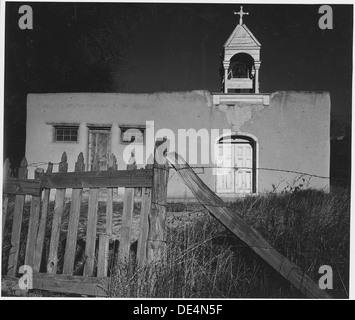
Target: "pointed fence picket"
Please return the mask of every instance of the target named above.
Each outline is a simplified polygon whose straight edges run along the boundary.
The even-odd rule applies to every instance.
[[[34,262],[34,270],[35,272],[39,272],[40,268],[41,259],[43,252],[43,247],[46,229],[47,221],[47,217],[49,209],[50,195],[50,189],[44,189],[43,194],[41,212],[41,217],[40,217],[38,230],[35,249]],[[49,161],[46,173],[51,175],[53,168],[53,164]]]
[[[113,233],[113,188],[107,188],[106,214],[106,219],[105,232],[99,236],[98,264],[97,275],[99,277],[103,277],[107,276],[108,271],[109,249],[109,242],[112,237]],[[115,156],[112,153],[110,157],[109,156],[108,169],[110,171],[117,170],[117,161]]]
[[[20,248],[20,242],[22,222],[24,205],[25,201],[25,194],[16,194],[14,207],[12,228],[11,239],[11,247],[9,255],[8,270],[8,274],[11,276],[15,276],[17,272],[18,257]],[[27,160],[24,158],[21,162],[20,167],[18,171],[18,179],[26,179],[28,174],[27,167]]]
[[[54,213],[53,218],[51,235],[50,242],[49,257],[47,265],[47,273],[52,274],[56,274],[57,270],[58,262],[58,248],[60,232],[62,217],[64,211],[65,201],[65,195],[66,189],[62,188],[57,188],[56,191]],[[64,152],[61,159],[59,166],[59,173],[66,173],[68,169],[67,156],[65,152]]]
[[[129,261],[130,247],[131,243],[130,239],[132,228],[133,217],[134,205],[134,188],[126,188],[124,195],[123,210],[122,219],[122,223],[120,231],[120,239],[119,258],[121,261],[126,263]],[[136,164],[132,164],[127,166],[127,170],[136,170],[137,168]]]
[[[25,261],[25,265],[29,265],[33,266],[34,264],[35,249],[38,229],[38,223],[40,211],[41,197],[33,196],[32,197],[30,212],[30,215],[28,227],[28,233],[26,246]],[[35,173],[35,180],[39,180],[40,176],[43,172],[36,170]]]
[[[72,275],[73,273],[76,246],[77,242],[77,236],[78,232],[80,211],[82,196],[83,189],[79,188],[77,189],[73,189],[72,194],[72,198],[69,216],[68,228],[68,232],[66,242],[66,246],[64,259],[64,263],[63,274]],[[77,161],[75,165],[75,172],[83,172],[85,168],[84,159],[83,155],[81,152],[78,157]]]
[[[95,255],[96,236],[97,226],[97,220],[98,200],[99,188],[89,188],[88,212],[87,225],[86,241],[85,252],[86,258],[86,262],[84,268],[84,276],[92,276],[94,267]],[[93,163],[92,171],[99,171],[99,162],[97,156]]]

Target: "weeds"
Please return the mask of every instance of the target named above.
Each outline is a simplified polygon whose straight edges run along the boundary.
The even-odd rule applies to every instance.
[[[147,265],[142,268],[135,267],[133,254],[129,263],[118,263],[115,255],[111,253],[109,293],[109,297],[174,298],[295,298],[300,297],[299,293],[273,269],[266,264],[250,249],[204,210],[195,205],[190,211],[185,204],[168,205],[166,244],[166,263],[161,265]],[[250,196],[228,204],[233,211],[241,215],[246,222],[261,233],[264,238],[278,251],[299,267],[316,282],[320,279],[319,266],[328,265],[333,268],[333,289],[329,293],[335,298],[348,298],[349,287],[350,191],[342,189],[335,189],[329,194],[313,190],[286,192],[282,194],[271,194],[254,197]],[[87,209],[83,203],[79,229],[76,263],[76,271],[79,275],[83,264],[83,244],[85,244],[85,213]],[[3,244],[3,260],[2,271],[6,273],[6,254],[9,249],[12,216],[11,209],[5,227],[5,238]],[[69,209],[68,203],[62,223],[59,255],[63,256]],[[26,206],[21,235],[22,242],[19,261],[23,261],[28,220],[28,210]],[[114,204],[114,227],[116,238],[118,238],[122,209],[122,205]],[[47,252],[53,212],[53,207],[48,217],[48,228],[45,245],[44,260]],[[105,222],[104,216],[105,206],[99,204],[98,232]],[[135,216],[139,217],[139,208],[135,208]]]
[[[301,297],[297,291],[273,269],[266,264],[249,248],[203,210],[198,210],[190,214],[173,212],[169,214],[167,234],[167,255],[166,264],[157,270],[159,282],[152,284],[147,276],[147,270],[137,270],[133,276],[116,282],[116,278],[112,278],[111,296],[166,298],[257,298],[265,297],[288,298]],[[331,265],[334,275],[334,289],[329,292],[334,298],[348,298],[349,269],[350,193],[343,189],[337,189],[328,194],[319,191],[311,190],[244,198],[236,202],[229,203],[229,207],[235,212],[240,214],[252,226],[259,231],[276,250],[283,254],[317,282],[320,277],[318,272],[321,265]],[[129,284],[121,284],[128,279],[136,279]],[[136,289],[128,292],[122,292],[122,288]]]

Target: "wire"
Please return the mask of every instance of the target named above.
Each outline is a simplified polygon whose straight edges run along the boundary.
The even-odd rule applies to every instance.
[[[214,169],[219,170],[217,169],[225,170],[229,170],[227,169],[238,171],[236,170],[242,169],[240,170],[247,169],[252,170],[252,168],[248,167],[230,167],[226,166],[226,167],[206,166],[197,166],[180,168],[176,168],[172,166],[171,167],[172,169],[173,167],[176,171],[190,169],[188,168],[195,169]],[[308,173],[290,170],[282,169],[268,168],[264,168],[258,167],[260,168],[255,168],[255,170],[275,171],[283,172],[292,173],[303,175],[320,178],[326,179],[330,179],[330,177],[326,176],[322,176]]]
[[[173,174],[169,177],[168,181],[170,181],[173,176],[175,175],[175,171],[173,171]]]
[[[242,167],[228,166],[220,167],[208,165],[202,166],[193,166],[181,168],[176,168],[171,165],[170,164],[168,168],[164,166],[159,166],[153,165],[153,169],[169,171],[169,168],[175,168],[176,171],[183,170],[190,168],[195,169],[204,169],[227,170],[235,170],[235,171],[239,170],[254,169],[249,167]],[[284,169],[260,167],[259,167],[254,170],[265,171],[282,172],[302,175],[312,177],[323,179],[331,179],[331,176],[323,176],[299,171]],[[26,166],[18,166],[18,168],[29,167],[33,167],[38,168],[38,167],[51,164],[52,165],[58,165],[68,161],[63,161],[59,162],[35,162],[31,163]],[[352,178],[334,178],[335,180],[339,180],[350,181]],[[174,174],[168,179],[170,180]]]

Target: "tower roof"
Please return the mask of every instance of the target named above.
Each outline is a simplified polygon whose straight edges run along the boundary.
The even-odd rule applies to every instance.
[[[260,48],[261,46],[260,42],[259,42],[247,27],[245,24],[238,24],[226,42],[225,41],[224,47],[234,47],[238,48],[249,47],[256,47]]]

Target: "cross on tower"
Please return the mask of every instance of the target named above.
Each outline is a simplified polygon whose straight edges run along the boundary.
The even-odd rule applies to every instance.
[[[238,14],[239,15],[240,15],[239,21],[239,25],[242,25],[243,23],[243,15],[249,15],[249,13],[247,12],[243,12],[243,6],[240,6],[240,11],[238,12],[234,12],[234,15]]]

